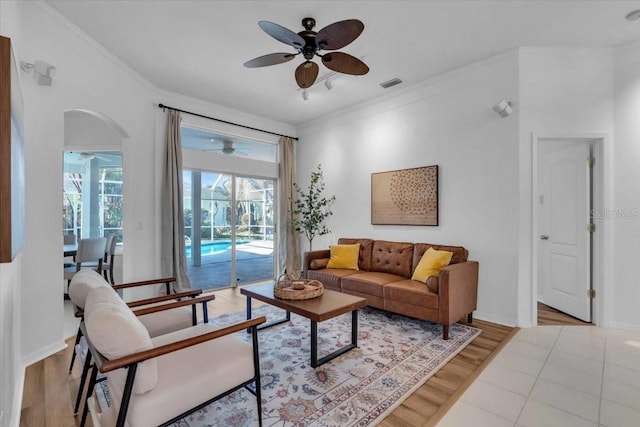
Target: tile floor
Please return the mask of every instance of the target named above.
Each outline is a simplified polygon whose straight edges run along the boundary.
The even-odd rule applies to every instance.
[[[589,326],[539,326],[534,328],[520,330],[449,411],[439,423],[438,427],[481,426],[495,427],[508,426],[515,427],[539,426],[560,427],[581,426],[604,427],[640,427],[640,333]]]

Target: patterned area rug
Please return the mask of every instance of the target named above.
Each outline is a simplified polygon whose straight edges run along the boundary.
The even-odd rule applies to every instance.
[[[431,323],[396,315],[389,319],[383,311],[366,308],[359,312],[358,333],[358,347],[333,360],[314,369],[310,365],[310,321],[292,313],[291,321],[259,332],[263,409],[263,426],[373,426],[379,422],[482,331],[457,323],[450,328],[450,340],[443,340],[441,327]],[[258,426],[255,396],[243,389],[194,413],[174,425],[179,427],[228,426]],[[351,314],[346,314],[318,324],[318,357],[323,356],[350,342]],[[284,311],[270,306],[264,306],[254,310],[255,315],[266,315],[268,319],[284,317]],[[244,320],[244,312],[216,318],[213,323],[224,325]],[[249,340],[250,334],[238,333],[244,339]]]

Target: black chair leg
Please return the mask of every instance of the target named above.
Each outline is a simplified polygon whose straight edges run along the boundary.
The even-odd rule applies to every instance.
[[[69,373],[73,372],[72,371],[76,356],[76,348],[79,343],[82,336],[82,332],[81,331],[79,327],[77,332],[76,339],[74,344],[72,356],[69,368]]]
[[[257,326],[251,326],[252,337],[253,353],[253,358],[255,381],[255,394],[257,403],[257,407],[259,427],[262,427],[262,413],[261,390],[261,379],[260,372],[259,351],[258,347]]]
[[[97,377],[98,373],[98,369],[94,364],[92,368],[90,380],[88,389],[86,395],[85,401],[82,418],[81,420],[80,427],[85,427],[86,420],[88,413],[88,400],[91,396],[95,387]]]
[[[78,415],[79,408],[86,381],[87,375],[91,365],[91,352],[87,352],[87,353],[81,377],[79,388],[77,395],[73,413],[75,417]]]

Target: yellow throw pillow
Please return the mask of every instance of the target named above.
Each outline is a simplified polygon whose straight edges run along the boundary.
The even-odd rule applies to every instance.
[[[424,254],[414,272],[412,279],[421,282],[426,283],[428,277],[438,275],[440,269],[448,265],[453,255],[452,252],[436,250],[430,247]]]
[[[355,244],[335,245],[330,246],[330,258],[326,268],[331,269],[344,269],[359,270],[358,266],[358,262],[360,243]]]

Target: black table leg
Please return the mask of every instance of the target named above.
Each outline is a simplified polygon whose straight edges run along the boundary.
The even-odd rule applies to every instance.
[[[351,311],[352,317],[351,343],[321,358],[317,358],[317,322],[311,320],[311,366],[315,368],[357,347],[357,310]]]
[[[291,321],[291,313],[287,310],[284,318],[265,323],[258,327],[257,326],[257,330],[261,330],[280,324]],[[251,313],[252,309],[251,304],[251,297],[247,296],[247,301],[246,305],[247,309],[247,320],[251,319]],[[247,333],[251,333],[251,328],[247,329]]]

